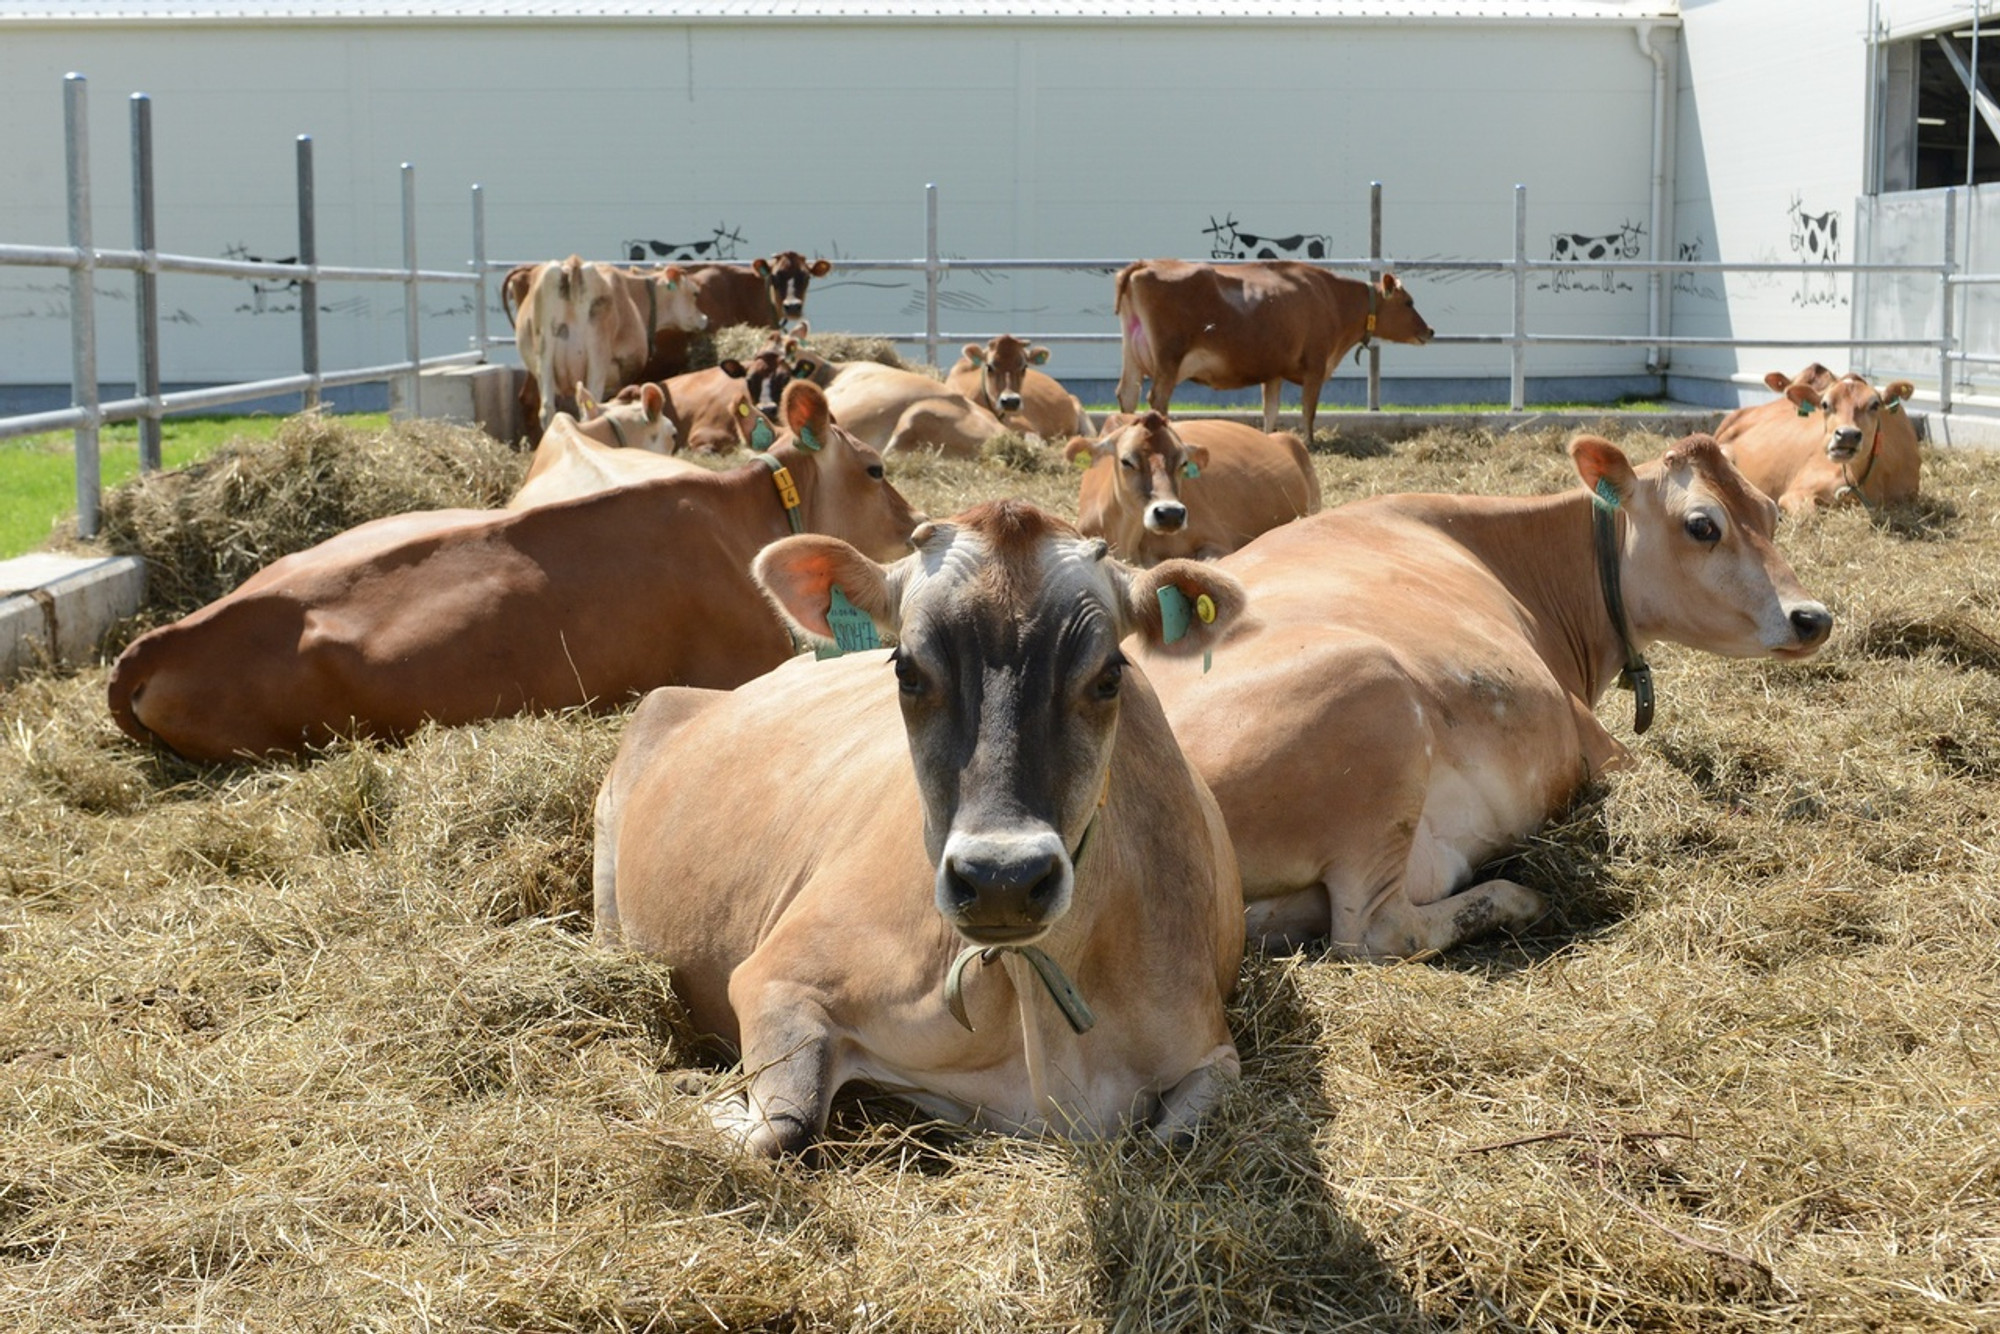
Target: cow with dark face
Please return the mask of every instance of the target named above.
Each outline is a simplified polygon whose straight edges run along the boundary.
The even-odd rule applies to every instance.
[[[1107,557],[1105,547],[1023,502],[1005,500],[917,530],[913,554],[884,567],[835,540],[787,538],[757,557],[757,579],[799,630],[817,642],[837,637],[836,619],[853,614],[895,648],[816,663],[803,657],[733,692],[660,690],[637,710],[597,803],[597,935],[665,957],[691,1022],[740,1052],[748,1080],[712,1108],[718,1124],[753,1153],[798,1150],[823,1128],[834,1091],[850,1080],[870,1081],[906,1096],[934,1115],[1030,1133],[1099,1137],[1135,1120],[1174,1138],[1188,1133],[1238,1075],[1223,1009],[1240,961],[1243,930],[1234,856],[1215,804],[1184,762],[1149,687],[1119,645],[1125,635],[1197,653],[1242,609],[1235,583],[1209,566],[1179,561],[1136,572]],[[756,808],[756,836],[746,837],[742,811]]]

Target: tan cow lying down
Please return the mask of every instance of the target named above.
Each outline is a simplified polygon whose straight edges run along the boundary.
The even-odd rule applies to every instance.
[[[729,689],[790,657],[792,638],[756,589],[748,569],[755,552],[801,523],[884,555],[902,551],[918,517],[883,477],[879,456],[830,424],[822,392],[801,381],[787,391],[783,415],[789,431],[770,452],[797,487],[793,514],[766,460],[727,473],[698,472],[625,486],[580,499],[517,511],[449,510],[407,514],[371,522],[273,563],[223,598],[135,641],[118,660],[109,685],[110,712],[126,732],[204,762],[297,749],[349,732],[399,738],[429,719],[448,724],[582,704],[611,705],[668,682]]]
[[[1046,364],[1051,354],[1046,347],[1034,347],[1011,335],[1002,335],[982,345],[966,343],[960,359],[951,367],[945,379],[946,386],[998,418],[1007,428],[1048,441],[1061,441],[1078,434],[1091,435],[1096,433],[1079,399],[1051,377],[1033,368]]]
[[[941,383],[924,375],[871,362],[855,362],[840,369],[826,389],[835,417],[845,428],[884,453],[934,450],[953,458],[977,458],[985,444],[1007,430],[994,416]]]
[[[1065,450],[1073,463],[1092,458],[1080,483],[1079,528],[1088,535],[1104,537],[1118,556],[1144,565],[1180,555],[1206,560],[1230,553],[1264,531],[1321,509],[1321,488],[1304,446],[1292,433],[1267,434],[1238,423],[1216,419],[1186,419],[1170,422],[1156,411],[1140,417],[1116,413],[1106,419],[1104,436],[1094,441],[1077,437]]]
[[[1126,665],[1119,639],[1161,640],[1161,588],[1214,609],[1169,651],[1198,651],[1243,605],[1235,583],[1212,567],[1180,561],[1137,572],[1024,501],[997,501],[917,531],[914,553],[886,568],[829,538],[789,538],[757,557],[757,578],[806,634],[827,639],[830,590],[837,587],[900,647],[816,663],[802,658],[732,692],[655,691],[634,715],[598,801],[595,880],[598,937],[663,956],[692,1024],[741,1052],[748,1090],[716,1105],[717,1122],[754,1152],[794,1151],[824,1129],[832,1094],[852,1079],[900,1092],[933,1115],[1009,1130],[1097,1137],[1135,1120],[1171,1137],[1185,1134],[1239,1074],[1224,1014],[1243,950],[1241,902],[1228,835],[1213,801],[1183,759],[1143,675]],[[1039,952],[1061,981],[1038,981]]]
[[[1585,489],[1538,498],[1395,495],[1357,501],[1274,530],[1218,564],[1242,581],[1254,612],[1226,637],[1209,672],[1138,649],[1186,751],[1221,803],[1241,860],[1250,934],[1269,943],[1327,936],[1341,952],[1396,957],[1443,949],[1490,929],[1524,927],[1544,911],[1538,893],[1505,879],[1469,884],[1477,867],[1535,830],[1593,777],[1627,757],[1591,710],[1625,663],[1638,663],[1648,709],[1651,683],[1638,650],[1664,639],[1730,656],[1808,658],[1827,640],[1833,617],[1807,596],[1772,540],[1777,508],[1748,485],[1709,436],[1692,436],[1638,471],[1607,441],[1583,435],[1569,447]],[[1624,643],[1599,575],[1594,493],[1617,500],[1602,509],[1630,636]]]
[[[739,448],[761,448],[771,443],[784,388],[794,376],[811,380],[819,368],[816,359],[797,357],[797,339],[776,339],[746,362],[727,358],[714,367],[669,378],[656,386],[665,398],[665,413],[675,424],[683,448],[689,451],[727,453]],[[621,401],[640,392],[630,385],[618,395]]]
[[[643,273],[569,256],[567,260],[514,268],[502,283],[503,302],[513,305],[517,352],[528,373],[520,392],[523,421],[535,441],[560,405],[557,396],[580,382],[601,399],[644,377],[656,340],[666,331],[698,331],[707,326],[678,267]]]
[[[1717,427],[1716,437],[1748,479],[1791,513],[1856,501],[1871,507],[1914,500],[1919,493],[1920,451],[1914,425],[1904,407],[1915,391],[1912,382],[1899,379],[1879,391],[1854,372],[1837,378],[1824,366],[1813,362],[1794,381],[1775,371],[1764,378],[1780,399],[1729,414]]]
[[[1177,383],[1186,378],[1224,391],[1262,384],[1264,391],[1264,430],[1276,430],[1282,384],[1287,381],[1301,385],[1303,438],[1310,446],[1320,387],[1349,351],[1376,338],[1399,343],[1426,344],[1434,335],[1393,273],[1374,284],[1335,276],[1311,264],[1283,261],[1214,265],[1172,260],[1149,260],[1128,265],[1115,279],[1115,307],[1122,328],[1122,365],[1116,397],[1123,412],[1136,410],[1142,376],[1152,378],[1149,406],[1165,413]]]
[[[709,470],[671,453],[675,431],[663,412],[664,397],[658,385],[646,384],[629,401],[622,398],[601,410],[579,385],[579,399],[593,415],[581,424],[564,412],[555,415],[536,449],[526,478],[504,508],[518,510],[575,498],[643,480]]]

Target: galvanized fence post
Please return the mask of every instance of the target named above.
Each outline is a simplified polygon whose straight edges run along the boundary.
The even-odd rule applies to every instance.
[[[1372,287],[1380,282],[1382,270],[1379,263],[1382,253],[1382,184],[1378,181],[1370,183],[1370,244],[1369,257],[1372,262],[1369,271],[1369,280]],[[1368,411],[1379,411],[1381,406],[1380,346],[1371,338],[1368,345],[1367,407]],[[1371,291],[1371,311],[1375,302]]]
[[[1513,309],[1511,337],[1510,410],[1518,412],[1525,409],[1525,387],[1527,267],[1526,252],[1527,205],[1525,184],[1516,184],[1514,200]]]
[[[150,98],[144,93],[133,93],[130,98],[134,205],[134,248],[141,253],[141,265],[136,273],[135,300],[137,363],[135,393],[143,402],[137,421],[139,469],[143,474],[160,470],[162,463],[161,391],[156,248],[154,165]]]
[[[68,223],[69,243],[78,254],[70,277],[70,319],[72,350],[72,404],[84,417],[73,429],[75,474],[79,537],[95,537],[100,521],[99,399],[94,314],[94,277],[96,269],[91,226],[87,100],[87,80],[79,73],[65,75],[65,117]]]
[[[471,265],[476,279],[473,302],[474,330],[473,343],[483,362],[489,349],[488,320],[485,283],[487,275],[487,261],[483,186],[477,183],[471,185],[472,207],[472,233],[473,253]]]
[[[299,263],[311,269],[317,266],[316,233],[316,200],[312,137],[300,134],[296,140],[296,161]],[[310,273],[300,281],[299,301],[302,370],[312,381],[302,395],[303,407],[310,409],[319,405],[321,365],[318,323],[317,278]]]
[[[927,183],[925,188],[926,210],[925,283],[926,291],[925,306],[926,312],[925,343],[927,365],[938,365],[939,329],[938,305],[940,282],[938,237],[937,186],[933,183]]]
[[[401,166],[403,243],[405,278],[405,303],[404,307],[408,389],[405,410],[412,416],[421,415],[418,399],[421,381],[420,327],[415,195],[415,173],[413,164],[405,162]]]
[[[1939,403],[1941,412],[1950,413],[1952,400],[1952,361],[1957,294],[1952,281],[1955,265],[1958,190],[1954,187],[1945,190],[1943,257],[1941,279],[1941,311],[1939,342]]]

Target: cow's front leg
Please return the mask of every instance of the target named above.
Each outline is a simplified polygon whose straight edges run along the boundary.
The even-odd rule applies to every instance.
[[[1329,888],[1334,929],[1332,944],[1337,952],[1362,958],[1408,958],[1446,951],[1467,940],[1498,930],[1516,930],[1532,924],[1546,912],[1540,894],[1514,882],[1498,879],[1482,882],[1430,903],[1412,903],[1407,882],[1400,880],[1369,895],[1343,895]]]
[[[1326,377],[1322,374],[1316,377],[1309,374],[1301,379],[1302,439],[1308,450],[1312,449],[1318,399]],[[1267,433],[1275,430],[1275,426],[1266,426]]]
[[[1121,374],[1114,394],[1121,413],[1133,413],[1138,403],[1143,373],[1134,343],[1143,336],[1143,329],[1134,317],[1128,316],[1121,347]]]
[[[1266,381],[1263,385],[1263,431],[1268,435],[1276,432],[1280,412],[1282,392],[1284,381],[1281,377]],[[1308,431],[1307,442],[1310,443],[1310,435]]]
[[[746,1082],[741,1096],[731,1093],[709,1107],[715,1125],[738,1142],[746,1152],[772,1157],[799,1152],[824,1130],[833,1094],[833,1026],[817,996],[805,988],[781,983],[739,989],[743,968],[730,984],[731,1003],[739,1017]]]
[[[1162,1093],[1160,1110],[1151,1127],[1154,1134],[1169,1144],[1184,1145],[1191,1142],[1200,1123],[1239,1082],[1241,1068],[1240,1057],[1234,1043],[1226,1041],[1217,1046],[1191,1071],[1177,1083]]]

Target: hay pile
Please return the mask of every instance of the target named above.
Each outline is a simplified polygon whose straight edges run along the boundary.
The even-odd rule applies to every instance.
[[[869,361],[941,377],[941,372],[921,363],[908,363],[900,356],[894,341],[880,337],[837,332],[809,333],[800,341],[799,354],[833,362]],[[711,354],[710,360],[691,362],[695,368],[716,364],[723,359],[749,360],[770,343],[771,332],[748,326],[733,326],[717,332],[709,342]]]
[[[1306,954],[1248,962],[1232,1013],[1246,1081],[1195,1149],[1021,1142],[924,1126],[884,1098],[845,1101],[817,1158],[774,1165],[737,1162],[707,1130],[696,1100],[718,1076],[693,1064],[660,967],[588,943],[589,802],[620,720],[564,716],[423,732],[405,747],[341,746],[305,763],[205,771],[151,757],[117,736],[102,711],[103,670],[39,678],[0,694],[0,1099],[0,1323],[8,1328],[1017,1330],[1022,1329],[1995,1329],[2000,1316],[2000,455],[1931,452],[1923,505],[1879,519],[1855,510],[1785,525],[1780,541],[1840,620],[1831,647],[1802,668],[1654,651],[1661,717],[1621,773],[1505,864],[1558,905],[1534,933],[1416,964],[1358,965]],[[1568,482],[1561,436],[1432,432],[1391,451],[1315,454],[1329,500],[1396,489],[1540,491]],[[931,460],[890,460],[914,503],[943,514],[967,496],[1022,489],[1074,512],[1075,477]],[[1629,697],[1611,692],[1602,716],[1629,738]]]

